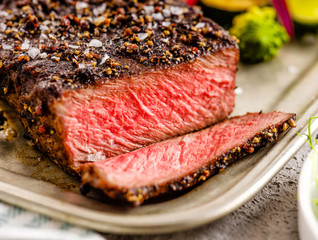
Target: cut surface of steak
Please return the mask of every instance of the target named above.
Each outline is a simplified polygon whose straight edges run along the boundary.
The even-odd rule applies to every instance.
[[[181,136],[148,146],[132,152],[104,160],[86,164],[82,166],[82,180],[83,184],[88,184],[95,188],[103,190],[106,194],[112,198],[116,198],[125,199],[135,205],[139,205],[145,200],[165,192],[181,190],[187,188],[207,179],[210,176],[216,173],[238,159],[252,153],[256,150],[267,145],[277,140],[278,135],[291,127],[295,127],[295,115],[279,112],[265,113],[249,113],[245,116],[235,117],[224,121],[213,126],[200,131]]]
[[[89,89],[67,91],[63,93],[59,102],[55,104],[57,118],[62,126],[65,134],[64,143],[69,149],[70,158],[76,161],[93,161],[104,156],[110,157],[136,149],[164,139],[201,129],[225,118],[231,113],[234,103],[234,95],[233,90],[235,86],[234,78],[235,68],[235,51],[220,52],[212,56],[206,56],[198,59],[193,63],[180,65],[171,69],[150,72],[128,79],[121,79],[111,84],[107,84]]]
[[[20,115],[26,130],[26,136],[30,138],[59,165],[65,169],[76,172],[82,163],[111,157],[137,149],[144,146],[189,132],[195,131],[227,118],[234,106],[235,75],[237,70],[238,50],[236,43],[222,28],[212,21],[203,17],[202,12],[198,8],[188,6],[182,1],[122,1],[118,0],[106,1],[51,1],[2,1],[0,5],[0,46],[0,96],[8,101]]]

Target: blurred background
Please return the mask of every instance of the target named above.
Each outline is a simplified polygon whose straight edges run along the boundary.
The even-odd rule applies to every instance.
[[[201,6],[206,16],[209,16],[217,22],[227,28],[230,28],[232,25],[232,21],[235,16],[242,13],[246,11],[253,6],[272,6],[276,4],[278,8],[286,4],[288,10],[291,16],[292,22],[294,26],[296,35],[298,37],[304,34],[308,33],[312,33],[317,34],[318,26],[318,0],[280,0],[276,1],[266,0],[201,0],[187,0],[188,4],[192,5],[196,4]]]
[[[308,44],[310,38],[312,43],[316,42],[318,34],[318,0],[225,0],[187,0],[188,5],[197,5],[201,7],[206,17],[209,17],[229,31],[232,36],[236,37],[240,50],[240,59],[242,63],[253,64],[269,61],[276,57],[281,47],[295,41],[300,41],[301,44]]]

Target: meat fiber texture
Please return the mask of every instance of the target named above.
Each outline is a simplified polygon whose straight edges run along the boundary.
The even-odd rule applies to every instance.
[[[257,113],[249,113],[244,116],[231,118],[206,129],[160,142],[126,154],[84,165],[83,168],[82,180],[83,184],[88,184],[103,191],[111,198],[125,199],[135,205],[139,205],[149,198],[164,193],[172,191],[178,191],[195,185],[205,180],[212,175],[223,169],[236,160],[254,152],[258,149],[276,141],[279,134],[289,129],[289,127],[295,127],[295,115],[278,112],[267,113],[269,114]]]
[[[204,18],[201,11],[180,1],[124,1],[114,0],[110,1],[36,1],[2,1],[0,5],[0,46],[0,96],[8,101],[19,114],[26,129],[26,137],[32,139],[37,146],[63,168],[76,174],[82,164],[123,154],[160,141],[201,129],[227,118],[234,108],[235,75],[237,70],[238,50],[236,43],[223,29],[211,20]]]

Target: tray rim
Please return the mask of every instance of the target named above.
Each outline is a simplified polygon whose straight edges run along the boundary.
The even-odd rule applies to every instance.
[[[234,185],[223,195],[215,200],[197,207],[172,213],[162,213],[154,216],[146,215],[117,216],[117,214],[101,212],[42,195],[33,191],[20,188],[9,181],[3,182],[1,172],[24,178],[54,188],[59,188],[53,184],[22,175],[0,167],[0,200],[7,203],[12,204],[67,222],[102,232],[122,234],[158,234],[169,233],[194,228],[218,219],[226,215],[235,210],[252,198],[275,176],[305,143],[305,139],[296,135],[296,132],[306,133],[308,117],[318,113],[318,96],[314,96],[312,100],[301,106],[301,111],[297,113],[300,117],[297,121],[297,128],[291,130],[283,137],[282,141],[278,142],[270,149],[265,157],[261,157],[258,162],[252,168],[241,180]],[[312,131],[313,132],[318,130],[318,120],[313,122]],[[308,70],[318,69],[318,63],[314,61]],[[295,85],[302,81],[302,75],[295,83]],[[286,96],[280,100],[285,100]]]

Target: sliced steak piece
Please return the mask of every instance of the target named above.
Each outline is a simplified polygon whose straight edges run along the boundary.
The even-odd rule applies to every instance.
[[[203,17],[202,12],[196,8],[189,7],[181,1],[148,0],[141,3],[133,0],[125,1],[116,0],[103,2],[97,1],[51,1],[5,1],[0,4],[0,31],[4,32],[0,38],[0,96],[8,101],[20,115],[27,130],[26,136],[34,140],[38,147],[64,168],[70,171],[77,171],[82,163],[111,157],[143,147],[153,143],[200,129],[227,118],[234,106],[235,75],[237,70],[238,50],[236,43],[223,29],[212,21]]]
[[[111,198],[125,199],[135,205],[140,205],[147,199],[171,191],[178,191],[192,186],[206,179],[219,171],[238,159],[252,153],[258,149],[277,140],[278,135],[291,127],[295,127],[295,114],[289,114],[278,112],[273,112],[268,114],[258,113],[249,113],[244,116],[232,118],[200,131],[184,135],[145,147],[135,151],[112,158],[83,165],[82,168],[82,183],[90,185],[105,192]]]

